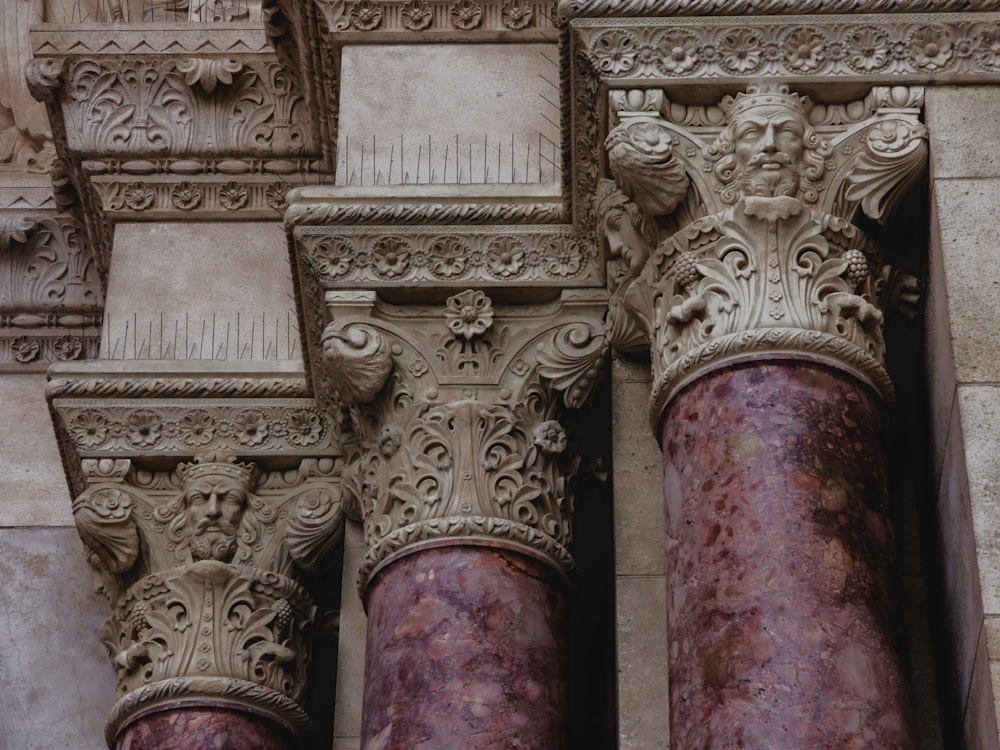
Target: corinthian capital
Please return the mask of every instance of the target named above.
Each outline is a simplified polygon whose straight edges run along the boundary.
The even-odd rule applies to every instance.
[[[172,471],[142,471],[128,459],[85,459],[82,466],[89,487],[73,502],[74,519],[114,612],[99,632],[117,671],[119,699],[108,718],[107,739],[112,745],[119,730],[135,713],[164,700],[193,704],[201,702],[245,704],[296,732],[309,724],[302,706],[315,604],[296,578],[300,569],[312,569],[339,539],[342,521],[337,462],[333,459],[304,459],[295,471],[266,472],[227,453],[211,451],[177,465]]]
[[[582,406],[598,378],[606,351],[601,315],[606,295],[583,292],[565,293],[557,303],[513,306],[497,305],[481,290],[467,290],[449,297],[443,306],[396,306],[378,302],[372,294],[368,311],[359,309],[357,293],[327,293],[327,303],[333,320],[322,338],[338,345],[325,349],[326,363],[336,384],[353,372],[360,357],[344,353],[365,348],[388,351],[392,363],[383,385],[366,389],[373,397],[350,407],[358,447],[344,474],[345,503],[363,522],[368,551],[361,573],[361,585],[388,560],[424,545],[445,542],[507,546],[546,560],[564,571],[571,567],[572,481],[577,464],[560,417],[564,408]],[[353,350],[340,344],[349,340],[360,344]]]
[[[703,370],[747,356],[790,356],[824,360],[854,372],[889,398],[892,388],[884,369],[883,300],[888,273],[877,248],[854,222],[859,212],[876,221],[885,221],[901,197],[921,175],[926,157],[926,132],[918,118],[923,92],[902,87],[873,89],[866,99],[842,105],[818,105],[783,86],[760,84],[709,107],[682,106],[646,92],[612,92],[618,123],[611,135],[654,128],[659,142],[671,144],[672,174],[662,183],[672,188],[680,183],[675,172],[682,167],[691,184],[687,192],[664,203],[648,159],[620,159],[620,138],[609,137],[609,156],[620,191],[607,181],[598,192],[598,208],[612,259],[609,335],[616,347],[636,349],[644,339],[652,349],[655,382],[653,420],[676,389]]]

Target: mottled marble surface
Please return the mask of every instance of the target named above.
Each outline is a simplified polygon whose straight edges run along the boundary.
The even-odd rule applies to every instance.
[[[150,714],[139,719],[127,727],[118,737],[115,750],[289,750],[292,746],[287,732],[267,720],[239,711],[213,707],[183,707]]]
[[[809,363],[754,363],[711,373],[684,390],[669,407],[663,429],[670,654],[672,748],[676,750],[747,748],[775,750],[815,748],[907,750],[913,747],[905,679],[890,618],[892,547],[878,404],[870,391],[847,374]]]
[[[558,750],[563,747],[563,649],[564,605],[561,583],[548,566],[513,552],[482,547],[463,546],[428,549],[397,559],[377,575],[367,591],[368,627],[362,745],[366,750]]]

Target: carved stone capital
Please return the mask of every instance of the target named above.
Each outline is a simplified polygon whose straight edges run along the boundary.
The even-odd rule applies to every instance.
[[[268,471],[225,452],[208,451],[169,470],[145,470],[128,459],[87,459],[81,464],[88,487],[73,503],[74,519],[114,613],[99,633],[118,673],[118,700],[106,726],[109,745],[132,714],[167,700],[174,703],[229,702],[248,705],[296,732],[309,724],[302,706],[315,604],[296,579],[299,570],[312,570],[340,539],[342,523],[338,459],[303,459],[295,470]]]
[[[333,383],[356,379],[358,388],[339,394],[354,401],[350,409],[357,445],[344,476],[345,503],[363,521],[368,550],[360,575],[362,589],[374,572],[398,555],[441,542],[506,546],[542,558],[563,571],[573,566],[569,550],[573,501],[572,482],[578,460],[573,455],[560,416],[564,407],[580,407],[599,377],[606,351],[601,315],[605,300],[604,293],[566,292],[558,302],[538,305],[497,305],[481,290],[467,290],[449,298],[443,306],[396,306],[387,304],[353,293],[327,294],[331,318],[324,340],[338,345],[325,351]],[[365,365],[379,358],[365,352],[388,352],[390,369]]]
[[[608,318],[609,339],[623,350],[637,350],[645,338],[652,350],[654,378],[653,423],[674,392],[704,370],[737,359],[766,356],[790,356],[817,359],[851,371],[891,399],[892,388],[884,369],[883,317],[886,305],[886,281],[890,276],[876,247],[854,222],[859,212],[882,223],[923,171],[926,155],[926,131],[918,118],[923,93],[918,89],[876,87],[865,100],[841,105],[818,105],[780,85],[755,86],[712,107],[681,106],[650,92],[612,91],[618,120],[608,139],[611,167],[623,191],[606,181],[598,192],[598,209],[612,260],[609,279],[614,298]],[[649,130],[644,146],[656,142],[655,155],[621,150],[621,142]],[[690,188],[663,203],[657,191],[665,184],[681,186],[680,171],[690,180]],[[666,215],[654,216],[658,205],[667,206]]]

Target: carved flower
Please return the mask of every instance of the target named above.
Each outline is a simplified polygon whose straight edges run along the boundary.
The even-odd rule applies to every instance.
[[[545,243],[544,250],[546,257],[546,267],[549,273],[558,277],[571,277],[579,273],[583,267],[583,258],[578,244],[574,241],[562,238],[550,240]]]
[[[383,278],[398,278],[404,275],[410,267],[410,246],[404,239],[397,237],[385,237],[378,241],[373,248],[376,256],[374,264],[374,271]]]
[[[240,445],[247,446],[257,446],[262,444],[269,435],[268,423],[263,413],[256,410],[246,410],[237,414],[234,420],[235,438]]]
[[[761,65],[762,55],[762,39],[757,32],[747,29],[738,29],[723,36],[721,40],[721,63],[723,67],[732,72],[739,74],[745,74],[757,69]]]
[[[307,410],[300,410],[289,413],[287,420],[287,440],[295,447],[307,447],[318,443],[323,433],[323,425],[319,415],[315,412]]]
[[[846,60],[849,66],[853,69],[860,72],[869,72],[883,68],[889,59],[889,39],[887,34],[883,31],[867,27],[854,29],[846,38],[848,49]]]
[[[380,452],[386,457],[390,457],[395,454],[401,445],[403,434],[402,428],[399,425],[391,424],[383,427],[378,436],[378,444]]]
[[[83,342],[81,338],[67,334],[62,336],[55,338],[52,343],[53,350],[57,359],[65,361],[78,359],[82,355],[83,349]]]
[[[402,7],[400,13],[402,21],[404,27],[410,30],[417,31],[425,29],[431,24],[433,17],[433,13],[426,0],[408,0]]]
[[[264,192],[265,201],[268,206],[276,211],[281,212],[286,208],[286,195],[289,188],[287,184],[279,182],[275,182],[267,185]]]
[[[794,30],[787,35],[784,40],[787,63],[790,69],[803,73],[815,71],[824,64],[826,43],[823,36],[808,28],[800,28]]]
[[[12,341],[11,346],[13,357],[17,362],[26,363],[30,362],[36,359],[40,352],[40,345],[37,338],[30,336],[23,335],[17,337]]]
[[[1000,69],[1000,24],[995,24],[988,26],[984,26],[978,35],[976,47],[976,59],[985,69],[994,70]]]
[[[564,429],[559,422],[550,420],[542,423],[535,427],[533,434],[533,444],[539,448],[544,455],[557,455],[561,453],[566,449],[567,443],[567,437]]]
[[[308,256],[314,269],[318,274],[336,279],[346,275],[351,267],[352,261],[353,247],[342,240],[330,238],[324,238],[318,242],[313,253]]]
[[[230,181],[220,187],[218,193],[218,198],[221,205],[228,210],[237,210],[243,208],[247,203],[249,195],[245,186],[235,181]]]
[[[108,432],[108,426],[106,418],[97,411],[83,411],[73,419],[70,429],[76,442],[85,447],[91,448],[100,445],[106,440]]]
[[[518,276],[524,269],[526,265],[525,257],[527,253],[524,243],[512,237],[497,237],[489,243],[487,263],[490,272],[499,277],[507,279]]]
[[[635,67],[639,46],[634,36],[624,30],[614,29],[602,33],[594,43],[594,47],[600,71],[605,73],[616,74],[621,74],[629,72]]]
[[[943,28],[937,27],[924,27],[914,32],[908,40],[910,58],[917,67],[932,71],[940,71],[949,65],[953,56],[953,50],[952,41]]]
[[[449,328],[455,336],[461,336],[468,340],[482,334],[492,326],[494,315],[491,299],[482,292],[474,290],[467,290],[449,298],[446,302],[445,317]]]
[[[153,190],[140,181],[127,184],[124,191],[124,205],[132,210],[139,211],[145,210],[152,206],[155,199],[155,195]]]
[[[467,266],[468,246],[458,238],[452,237],[444,237],[435,241],[431,247],[431,255],[430,270],[437,277],[447,279],[453,279],[462,275]]]
[[[184,415],[179,424],[179,433],[181,440],[185,445],[197,447],[206,445],[212,441],[215,435],[215,426],[213,417],[206,411],[197,410]]]
[[[529,5],[521,0],[505,0],[502,7],[501,19],[504,26],[510,29],[517,30],[525,28],[529,25],[532,19],[532,11]]]
[[[688,72],[696,65],[698,45],[697,39],[689,34],[677,31],[669,31],[659,36],[654,43],[658,54],[654,64],[663,73],[676,75]]]
[[[201,187],[197,186],[190,182],[186,181],[178,184],[173,187],[170,194],[172,204],[177,208],[183,210],[191,210],[201,205],[203,198],[203,191]]]
[[[474,0],[457,0],[451,5],[450,14],[453,25],[457,28],[464,30],[470,30],[476,28],[480,25],[482,17],[482,10],[480,4]]]
[[[368,0],[361,0],[352,5],[349,14],[352,24],[355,28],[366,31],[375,29],[380,26],[382,18],[382,11],[378,4]]]
[[[423,359],[415,359],[409,364],[408,368],[409,372],[415,377],[420,377],[428,371],[429,367]]]
[[[161,431],[161,421],[155,413],[145,410],[135,412],[129,416],[126,425],[126,437],[130,443],[137,446],[146,447],[154,445],[160,437]]]

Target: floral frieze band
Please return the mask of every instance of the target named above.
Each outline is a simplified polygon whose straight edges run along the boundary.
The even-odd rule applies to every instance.
[[[1000,15],[993,13],[877,16],[831,16],[818,23],[815,18],[804,16],[749,18],[742,17],[699,19],[696,24],[684,18],[606,19],[579,19],[572,23],[594,68],[604,80],[620,82],[651,80],[700,80],[720,78],[772,76],[819,77],[888,77],[918,82],[931,81],[939,77],[974,77],[979,83],[1000,77]]]

